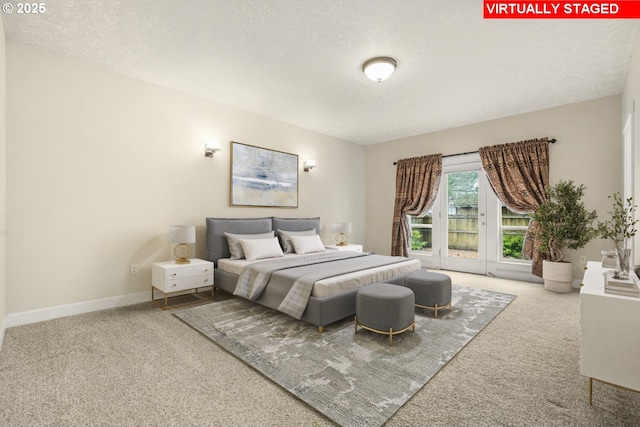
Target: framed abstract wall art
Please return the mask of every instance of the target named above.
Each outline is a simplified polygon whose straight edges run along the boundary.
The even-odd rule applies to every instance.
[[[240,143],[231,141],[231,206],[276,207],[298,208],[298,155],[283,152]]]

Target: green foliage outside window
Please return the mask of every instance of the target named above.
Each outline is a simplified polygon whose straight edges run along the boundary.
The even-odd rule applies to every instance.
[[[411,248],[413,251],[417,251],[421,250],[430,244],[426,241],[424,241],[423,242],[421,233],[417,230],[413,230],[412,233]]]
[[[510,235],[506,233],[503,237],[503,258],[519,259],[523,259],[522,253],[522,249],[524,241],[524,235],[514,234]]]
[[[524,235],[520,234],[505,234],[503,237],[503,257],[513,259],[523,259],[522,253],[522,249],[524,241]],[[424,240],[422,235],[419,230],[413,230],[412,233],[411,247],[412,251],[420,251],[429,246],[429,242]]]

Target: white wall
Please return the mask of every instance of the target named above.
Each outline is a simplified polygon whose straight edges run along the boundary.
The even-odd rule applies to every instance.
[[[116,74],[71,59],[8,41],[7,46],[7,221],[8,235],[6,309],[8,314],[149,292],[151,263],[172,258],[166,232],[172,224],[193,224],[197,227],[197,256],[204,257],[204,220],[206,216],[231,217],[282,216],[287,217],[321,216],[323,241],[330,242],[334,239],[327,226],[332,221],[351,221],[354,227],[352,241],[364,241],[364,147]],[[229,140],[299,154],[299,209],[240,208],[229,206]],[[212,159],[203,157],[206,137],[220,139],[223,149]],[[302,161],[313,158],[319,166],[309,173],[302,172]],[[139,275],[129,276],[129,264],[139,264]]]
[[[6,50],[4,30],[2,18],[0,20],[0,349],[2,345],[5,327],[6,301],[6,206],[6,88],[5,84],[6,78],[5,60],[6,56]]]
[[[622,126],[624,126],[629,114],[633,114],[634,154],[634,162],[636,170],[634,174],[634,201],[637,205],[640,201],[640,172],[638,168],[640,164],[640,114],[639,110],[640,96],[640,25],[636,33],[634,45],[632,50],[622,95]],[[634,242],[634,251],[635,261],[634,265],[640,264],[640,234],[637,234]]]
[[[621,190],[621,130],[620,125],[621,107],[621,97],[619,95],[505,118],[369,146],[366,151],[366,214],[367,236],[366,241],[368,249],[380,253],[390,253],[391,231],[395,190],[395,167],[392,163],[398,159],[436,153],[449,154],[476,151],[479,147],[542,137],[556,138],[558,142],[550,146],[550,180],[552,184],[561,179],[572,180],[587,187],[584,201],[588,209],[598,209],[599,214],[604,215],[609,207],[608,195]],[[597,238],[577,253],[568,252],[567,259],[574,262],[575,277],[582,277],[582,270],[578,263],[580,255],[585,255],[590,260],[600,259],[600,250],[608,244]]]

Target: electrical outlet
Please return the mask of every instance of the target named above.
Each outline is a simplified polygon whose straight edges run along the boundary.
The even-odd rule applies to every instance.
[[[138,266],[137,264],[133,264],[131,265],[130,266],[130,275],[137,275],[138,273]]]
[[[579,260],[580,264],[586,264],[587,260],[586,262],[586,256],[580,256]]]

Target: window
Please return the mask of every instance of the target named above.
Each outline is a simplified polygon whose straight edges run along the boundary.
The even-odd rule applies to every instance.
[[[423,217],[410,217],[411,233],[411,251],[416,252],[416,251],[425,254],[432,254],[433,236],[433,213],[431,208]]]
[[[516,213],[507,208],[504,204],[500,202],[500,212],[499,231],[500,243],[499,247],[503,249],[499,255],[499,259],[512,261],[517,260],[525,261],[522,255],[522,249],[527,228],[531,218],[530,214],[522,214]]]

